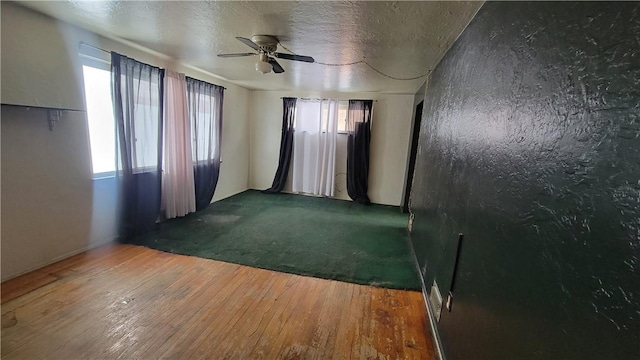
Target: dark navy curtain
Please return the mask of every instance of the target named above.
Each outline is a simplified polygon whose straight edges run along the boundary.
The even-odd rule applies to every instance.
[[[122,55],[111,52],[111,86],[116,128],[117,154],[117,176],[119,200],[119,234],[121,239],[125,240],[151,229],[155,224],[160,213],[161,197],[161,179],[163,119],[163,84],[164,70],[148,65]]]
[[[282,191],[286,183],[292,154],[294,137],[294,123],[297,99],[284,97],[283,100],[283,118],[281,134],[281,140],[279,154],[279,161],[272,185],[269,189],[263,190],[263,193],[278,193]]]
[[[223,108],[224,88],[199,80],[188,77],[186,79],[187,89],[188,116],[189,116],[193,139],[192,148],[194,167],[194,177],[196,201],[196,210],[201,210],[208,207],[213,197],[219,178],[221,155],[221,141]]]
[[[347,151],[347,188],[348,194],[352,200],[365,204],[369,204],[370,200],[367,194],[368,190],[369,157],[370,149],[371,125],[373,100],[349,100],[347,123],[348,136]]]

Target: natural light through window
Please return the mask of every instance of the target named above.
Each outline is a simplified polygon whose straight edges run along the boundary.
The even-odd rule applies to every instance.
[[[94,177],[112,176],[115,172],[115,128],[112,103],[110,91],[111,87],[110,82],[110,71],[84,65],[83,69],[85,92],[88,120],[93,172]]]
[[[213,138],[211,134],[215,133],[212,110],[216,108],[215,99],[209,97],[204,94],[193,95],[198,99],[194,102],[195,106],[192,110],[196,113],[195,118],[197,121],[190,126],[195,127],[192,131],[192,155],[194,163],[206,163],[214,157],[215,144],[211,141],[208,140]]]
[[[347,126],[348,104],[348,101],[339,101],[338,116],[338,132],[341,133],[345,133],[348,131]]]
[[[347,133],[347,123],[348,105],[348,101],[342,100],[339,101],[338,112],[337,129],[338,133],[342,134],[343,133]],[[322,128],[326,128],[328,119],[329,106],[326,100],[322,105]],[[295,120],[294,123],[295,126]]]

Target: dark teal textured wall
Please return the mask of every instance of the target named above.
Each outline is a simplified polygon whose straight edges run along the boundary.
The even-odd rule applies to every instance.
[[[461,253],[452,313],[444,311],[438,326],[447,359],[640,359],[640,3],[490,2],[486,4],[431,75],[426,96],[411,203],[415,218],[412,241],[428,287],[435,278],[444,294],[450,283],[458,233],[466,234]]]

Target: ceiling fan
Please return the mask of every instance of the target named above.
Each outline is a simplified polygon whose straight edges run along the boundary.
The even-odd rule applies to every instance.
[[[282,67],[276,60],[276,58],[289,60],[300,61],[309,63],[313,63],[314,59],[309,56],[296,55],[277,52],[278,39],[273,36],[265,35],[253,35],[251,39],[240,37],[235,37],[241,42],[257,51],[257,53],[244,53],[222,54],[218,54],[219,57],[239,57],[259,55],[259,61],[256,62],[255,66],[257,71],[264,74],[271,72],[273,70],[274,73],[282,73],[285,71]]]

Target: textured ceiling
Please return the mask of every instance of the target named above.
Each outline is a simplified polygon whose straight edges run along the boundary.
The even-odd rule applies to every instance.
[[[99,34],[128,40],[219,76],[231,82],[251,89],[278,90],[294,89],[320,91],[414,93],[426,78],[408,81],[393,80],[379,74],[363,63],[347,66],[331,66],[278,60],[286,72],[282,74],[260,74],[253,69],[257,57],[220,58],[215,55],[222,53],[250,52],[252,50],[236,40],[236,36],[249,37],[255,34],[275,35],[285,47],[298,54],[313,56],[318,63],[341,64],[355,62],[363,59],[377,70],[394,77],[407,78],[422,75],[435,66],[466,26],[481,6],[483,2],[384,2],[334,1],[270,2],[211,1],[193,2],[170,1],[166,2],[120,1],[53,1],[49,2],[20,2],[24,5]]]

